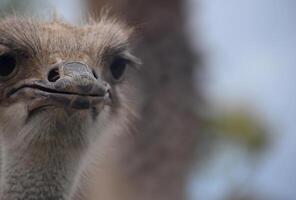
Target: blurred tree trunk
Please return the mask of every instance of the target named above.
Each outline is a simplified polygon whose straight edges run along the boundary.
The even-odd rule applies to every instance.
[[[106,184],[111,180],[98,184],[106,189],[97,189],[98,193],[104,191],[104,199],[117,200],[121,199],[136,200],[186,200],[186,179],[194,158],[194,151],[199,133],[198,120],[195,112],[198,99],[194,86],[194,69],[197,59],[191,48],[186,34],[185,21],[184,0],[88,0],[89,8],[92,13],[100,13],[101,8],[107,6],[117,15],[132,25],[136,25],[140,39],[135,51],[138,57],[142,59],[144,64],[139,74],[144,97],[140,109],[141,118],[135,122],[135,132],[129,140],[119,143],[118,149],[123,149],[120,153],[118,171],[113,171],[101,173],[101,176],[114,176],[119,173],[123,178],[112,182],[108,191]]]

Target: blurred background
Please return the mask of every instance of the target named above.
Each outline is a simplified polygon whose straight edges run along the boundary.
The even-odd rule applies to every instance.
[[[170,23],[177,23],[173,32],[186,35],[186,45],[190,45],[189,60],[192,59],[192,69],[188,70],[197,99],[193,109],[198,117],[199,128],[195,132],[202,132],[206,137],[196,138],[198,146],[194,155],[194,161],[190,162],[191,173],[186,179],[186,194],[190,200],[230,200],[234,199],[259,200],[296,200],[296,163],[294,159],[296,152],[296,82],[296,28],[295,24],[296,12],[296,0],[223,0],[175,0],[173,1],[151,1],[155,6],[155,12],[171,13],[172,21],[168,18],[164,18],[167,26],[171,27]],[[0,8],[2,15],[12,11],[23,15],[49,17],[53,9],[66,21],[73,23],[80,23],[82,18],[90,12],[89,5],[95,5],[94,1],[72,0],[30,0],[25,1],[17,0],[0,0]],[[149,30],[144,30],[146,42],[154,37],[167,39],[171,37],[149,34]],[[138,25],[144,22],[151,23],[148,19],[141,21],[132,21]],[[176,42],[171,38],[170,43]],[[182,73],[182,70],[173,73]],[[137,5],[137,0],[132,2]]]

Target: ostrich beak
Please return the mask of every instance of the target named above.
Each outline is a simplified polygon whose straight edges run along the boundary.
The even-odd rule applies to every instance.
[[[65,62],[52,66],[47,75],[47,80],[40,80],[24,83],[19,86],[8,93],[8,96],[12,96],[24,95],[30,98],[32,102],[30,105],[34,105],[32,109],[47,106],[59,106],[68,107],[81,110],[93,108],[99,104],[111,103],[111,95],[110,86],[104,81],[87,65],[81,62]]]

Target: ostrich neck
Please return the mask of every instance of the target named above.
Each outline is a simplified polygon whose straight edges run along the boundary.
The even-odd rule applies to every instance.
[[[62,144],[53,139],[52,141],[40,142],[35,144],[21,145],[14,144],[9,146],[4,144],[2,155],[3,156],[2,161],[3,163],[1,177],[0,200],[25,200],[30,199],[35,200],[39,199],[50,200],[68,200],[72,187],[73,187],[81,158],[83,150],[82,145],[73,143],[69,144]],[[55,133],[56,135],[65,133]]]

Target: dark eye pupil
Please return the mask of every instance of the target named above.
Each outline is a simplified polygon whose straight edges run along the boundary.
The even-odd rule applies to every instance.
[[[9,55],[1,55],[0,58],[0,77],[4,78],[8,76],[12,73],[14,72],[16,65],[16,61],[14,57],[15,56]]]
[[[115,58],[110,67],[111,73],[114,79],[116,80],[120,80],[120,79],[123,75],[127,66],[127,61],[125,59],[119,58]]]

